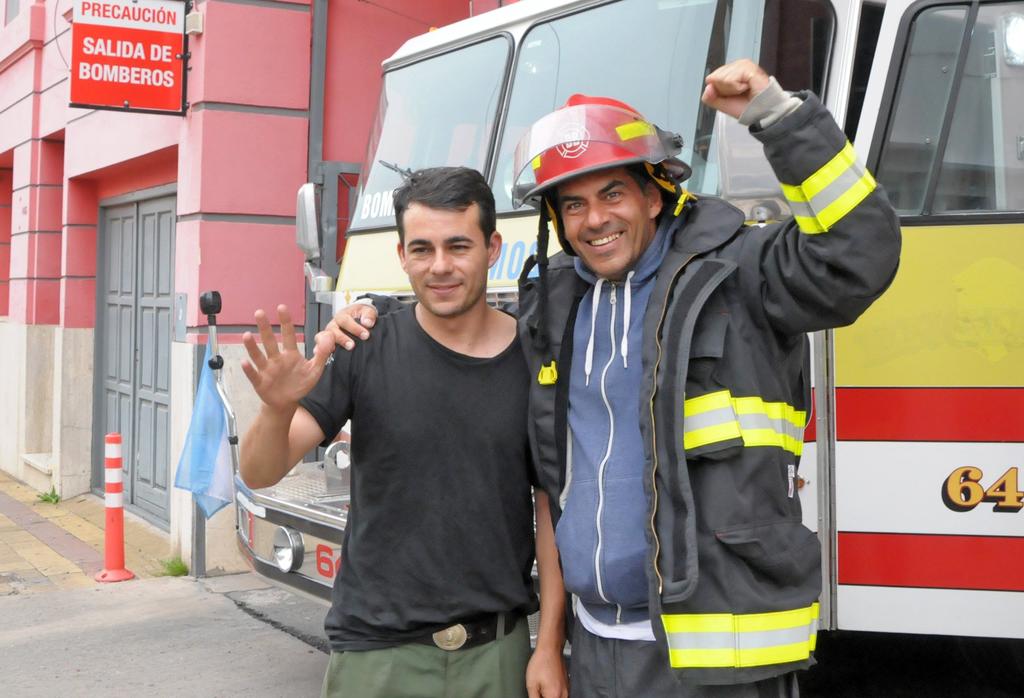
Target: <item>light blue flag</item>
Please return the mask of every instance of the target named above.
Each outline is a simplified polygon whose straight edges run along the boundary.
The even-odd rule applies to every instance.
[[[210,517],[233,500],[234,494],[230,446],[228,440],[227,421],[222,401],[217,390],[214,372],[209,366],[211,348],[207,345],[193,411],[186,439],[177,470],[174,486],[192,492],[195,500],[206,517]]]

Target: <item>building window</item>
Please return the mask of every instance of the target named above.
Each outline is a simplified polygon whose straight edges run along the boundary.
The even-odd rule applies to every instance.
[[[6,0],[5,15],[4,25],[8,24],[18,15],[19,9],[19,4],[20,0]]]

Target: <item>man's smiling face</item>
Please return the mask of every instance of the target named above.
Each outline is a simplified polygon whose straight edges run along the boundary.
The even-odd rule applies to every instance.
[[[425,310],[438,317],[456,317],[485,302],[485,297],[488,269],[496,261],[501,248],[501,236],[495,231],[487,242],[480,227],[478,206],[474,203],[464,210],[435,209],[413,202],[404,213],[403,220],[405,241],[397,246],[400,260],[418,300]]]
[[[611,280],[622,280],[653,240],[656,229],[656,218],[662,207],[662,198],[653,182],[641,187],[624,167],[587,174],[558,185],[558,205],[566,239],[585,265],[598,276]]]

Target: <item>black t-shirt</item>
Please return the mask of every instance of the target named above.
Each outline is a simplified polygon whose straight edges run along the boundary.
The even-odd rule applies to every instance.
[[[537,608],[530,577],[534,553],[531,487],[534,480],[527,440],[527,365],[518,339],[496,357],[484,359],[457,354],[435,341],[420,327],[411,306],[381,317],[367,342],[359,342],[353,352],[337,349],[315,389],[299,403],[314,417],[330,442],[347,420],[352,419],[352,501],[330,610],[325,625],[332,648],[337,651],[389,647],[482,614]]]

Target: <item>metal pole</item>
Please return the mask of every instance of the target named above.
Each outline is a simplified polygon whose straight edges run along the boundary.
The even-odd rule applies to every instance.
[[[206,519],[193,498],[192,505],[192,539],[190,568],[192,572],[192,576],[197,579],[206,576],[206,558],[205,551]]]
[[[189,566],[193,577],[197,579],[206,576],[205,549],[205,517],[193,497],[191,501],[191,553]],[[203,349],[202,345],[195,345],[194,350],[194,378],[193,382],[195,387],[194,394],[198,386],[202,370]]]
[[[312,38],[310,76],[310,88],[307,177],[323,192],[326,180],[323,165],[324,152],[323,147],[328,20],[328,0],[314,0],[312,8]],[[305,305],[302,331],[306,355],[311,357],[312,337],[320,327],[320,311],[314,294],[307,288],[305,295]],[[319,241],[322,264],[335,264],[333,241],[330,247],[322,234]],[[325,219],[334,215],[327,197],[321,196],[321,217]],[[333,276],[336,272],[325,265],[325,271]],[[328,183],[328,190],[332,184],[335,192],[337,185],[335,181]]]

